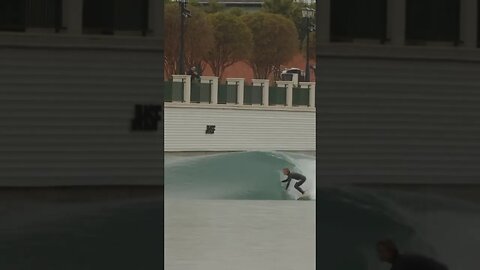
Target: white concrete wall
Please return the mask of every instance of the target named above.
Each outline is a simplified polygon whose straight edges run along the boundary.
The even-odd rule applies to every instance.
[[[264,108],[260,107],[254,108],[247,106],[232,106],[189,104],[173,104],[165,103],[165,151],[232,151],[255,150],[279,150],[302,151],[315,151],[315,109]],[[215,134],[205,134],[207,125],[216,125]]]

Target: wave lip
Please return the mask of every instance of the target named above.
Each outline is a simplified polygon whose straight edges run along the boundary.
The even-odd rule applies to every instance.
[[[293,188],[293,181],[290,188],[290,192],[285,192],[280,182],[286,177],[279,177],[282,168],[288,167],[303,174],[307,177],[307,181],[302,187],[309,192],[309,199],[315,199],[315,158],[306,155],[294,154],[288,154],[280,152],[255,152],[226,153],[193,157],[184,157],[166,156],[165,179],[165,193],[167,198],[198,199],[238,199],[261,200],[282,200],[295,199],[299,196]]]

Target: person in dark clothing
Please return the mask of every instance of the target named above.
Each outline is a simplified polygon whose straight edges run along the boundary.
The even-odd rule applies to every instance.
[[[287,182],[286,189],[287,191],[292,179],[298,180],[298,182],[296,182],[294,186],[299,192],[303,194],[305,193],[301,187],[300,186],[306,181],[306,177],[305,176],[298,173],[291,172],[288,168],[284,168],[283,170],[283,174],[287,176],[287,179],[286,179],[280,182]]]
[[[379,258],[381,261],[389,263],[392,265],[391,270],[449,270],[446,266],[430,258],[424,256],[412,254],[400,254],[396,246],[393,241],[389,240],[382,240],[377,243],[377,250]]]
[[[195,81],[200,81],[200,76],[198,72],[197,71],[196,67],[191,67],[191,68],[187,74],[191,76],[191,80],[192,82]]]

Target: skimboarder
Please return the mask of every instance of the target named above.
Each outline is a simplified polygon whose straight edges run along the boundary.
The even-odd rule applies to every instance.
[[[292,172],[288,168],[284,168],[283,170],[283,174],[287,176],[287,179],[286,179],[280,182],[287,182],[286,188],[284,189],[288,190],[288,188],[292,179],[298,180],[294,185],[294,186],[302,195],[306,192],[301,188],[301,185],[306,181],[306,177],[303,175],[298,173]]]

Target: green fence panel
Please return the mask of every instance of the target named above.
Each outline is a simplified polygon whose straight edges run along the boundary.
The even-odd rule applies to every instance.
[[[263,104],[263,86],[253,86],[252,93],[252,104],[261,105]]]
[[[247,105],[251,105],[252,103],[252,90],[253,86],[249,85],[245,85],[244,88],[244,104]]]
[[[286,87],[271,86],[270,88],[269,86],[269,105],[286,105]]]
[[[164,83],[164,96],[165,102],[183,102],[184,100],[184,82],[166,81]]]
[[[227,102],[227,85],[219,85],[218,90],[218,104],[226,104]]]
[[[297,87],[293,89],[292,104],[294,106],[309,106],[309,88],[303,88]]]
[[[201,83],[197,82],[192,82],[191,84],[191,88],[190,101],[193,103],[200,103],[200,95]]]
[[[227,101],[228,103],[232,103],[236,104],[238,100],[237,99],[238,85],[236,84],[232,85],[227,85]]]
[[[191,102],[194,103],[210,103],[211,101],[211,85],[210,83],[206,83],[192,82],[191,87]]]
[[[164,92],[164,101],[167,102],[172,102],[172,86],[173,82],[171,81],[164,81],[164,88],[163,86]]]
[[[218,103],[221,104],[233,103],[237,104],[237,85],[219,85],[218,94]]]
[[[210,103],[211,101],[211,90],[212,84],[210,83],[201,83],[200,86],[200,102],[203,103]]]
[[[262,86],[245,85],[244,100],[244,104],[249,105],[262,105],[263,103]]]
[[[191,87],[191,102],[194,103],[210,103],[211,101],[211,83],[192,82]]]
[[[172,82],[171,87],[171,101],[178,102],[184,102],[184,83],[182,82]]]

